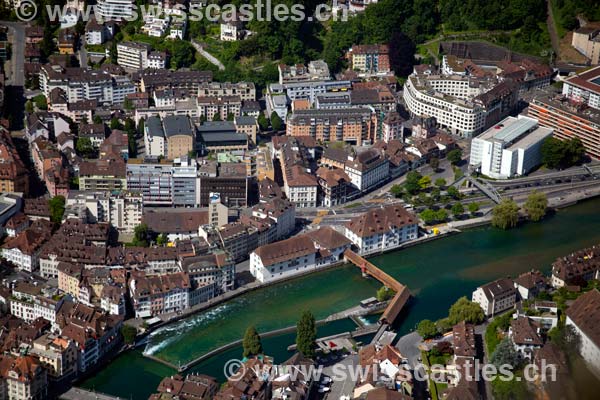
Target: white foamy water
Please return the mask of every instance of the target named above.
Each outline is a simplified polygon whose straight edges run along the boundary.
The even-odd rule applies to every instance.
[[[224,304],[208,311],[198,314],[168,325],[150,333],[148,337],[148,342],[144,350],[144,354],[153,355],[159,352],[173,343],[177,342],[180,337],[201,326],[209,323],[217,319],[231,307],[227,304]]]

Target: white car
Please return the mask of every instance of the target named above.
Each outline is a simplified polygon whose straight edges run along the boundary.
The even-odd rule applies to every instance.
[[[330,388],[325,386],[320,386],[320,388],[318,390],[319,393],[325,393],[330,391]]]

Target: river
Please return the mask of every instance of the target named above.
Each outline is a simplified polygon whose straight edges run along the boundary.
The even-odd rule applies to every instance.
[[[405,315],[395,328],[402,334],[412,330],[421,318],[437,319],[446,315],[449,306],[460,296],[469,296],[478,285],[503,276],[514,275],[535,268],[548,272],[554,259],[577,249],[600,243],[600,199],[594,199],[557,212],[540,223],[528,223],[515,230],[501,231],[488,227],[474,229],[449,237],[369,259],[375,264],[409,287],[415,297]],[[196,315],[154,332],[150,337],[146,352],[175,363],[188,361],[221,345],[240,338],[248,325],[253,324],[262,332],[295,324],[302,310],[310,309],[319,320],[333,313],[356,305],[361,300],[374,295],[380,284],[374,280],[363,278],[356,267],[347,266],[321,272],[247,294],[201,314]],[[146,399],[154,390],[164,376],[174,373],[170,368],[144,358],[139,351],[131,351],[120,356],[97,375],[85,381],[83,387],[127,398]],[[234,348],[197,365],[190,371],[210,374],[223,381],[222,368],[227,360],[241,357],[241,348]],[[289,355],[284,349],[294,341],[294,334],[285,334],[262,340],[266,353],[274,356],[276,362],[283,362]],[[352,328],[351,321],[342,319],[319,328],[319,336],[346,331]]]

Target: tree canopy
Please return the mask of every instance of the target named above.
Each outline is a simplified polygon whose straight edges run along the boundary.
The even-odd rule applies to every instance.
[[[421,190],[420,181],[422,177],[417,171],[409,171],[406,176],[406,180],[404,185],[405,189],[408,193],[412,195],[417,193]]]
[[[142,223],[143,224],[137,225],[134,229],[134,237],[131,243],[135,246],[144,247],[148,247],[151,239],[151,235],[150,230],[146,224]]]
[[[50,214],[51,221],[56,224],[60,224],[65,210],[65,200],[64,196],[58,195],[60,196],[55,196],[50,199],[48,203],[49,204]]]
[[[296,344],[299,352],[306,357],[311,358],[315,356],[315,344],[317,336],[317,332],[315,319],[313,315],[310,311],[304,311],[302,314],[300,319],[297,324],[297,329]]]
[[[462,150],[460,149],[455,149],[448,152],[446,157],[452,164],[456,165],[460,163],[462,159]]]
[[[542,144],[541,150],[542,158],[542,163],[547,167],[553,169],[563,169],[579,163],[583,160],[585,152],[584,146],[579,138],[574,138],[569,140],[563,141],[553,137],[548,137]]]
[[[246,331],[243,340],[243,356],[248,357],[255,356],[263,353],[262,342],[259,334],[255,327],[256,326],[249,326]]]
[[[436,324],[432,321],[427,319],[420,321],[417,327],[417,331],[422,338],[423,336],[423,339],[428,339],[437,336],[438,332]]]
[[[516,227],[519,217],[519,206],[512,200],[508,199],[504,199],[497,205],[493,208],[492,213],[492,226],[502,229],[508,229]]]
[[[477,324],[481,323],[484,319],[484,313],[482,309],[478,303],[473,302],[469,300],[463,296],[456,301],[449,309],[448,319],[450,324],[454,325],[462,321],[466,321],[468,323]]]
[[[545,216],[548,205],[548,200],[546,194],[541,192],[533,191],[528,197],[523,207],[529,217],[533,221],[539,221]]]

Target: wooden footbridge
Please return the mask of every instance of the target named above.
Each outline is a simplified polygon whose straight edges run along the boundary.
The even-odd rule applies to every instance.
[[[361,269],[363,274],[368,274],[382,283],[387,287],[395,291],[396,292],[395,296],[391,299],[387,307],[384,311],[379,320],[380,324],[391,325],[399,315],[411,296],[409,289],[388,274],[348,248],[344,253],[345,260],[351,262]]]

